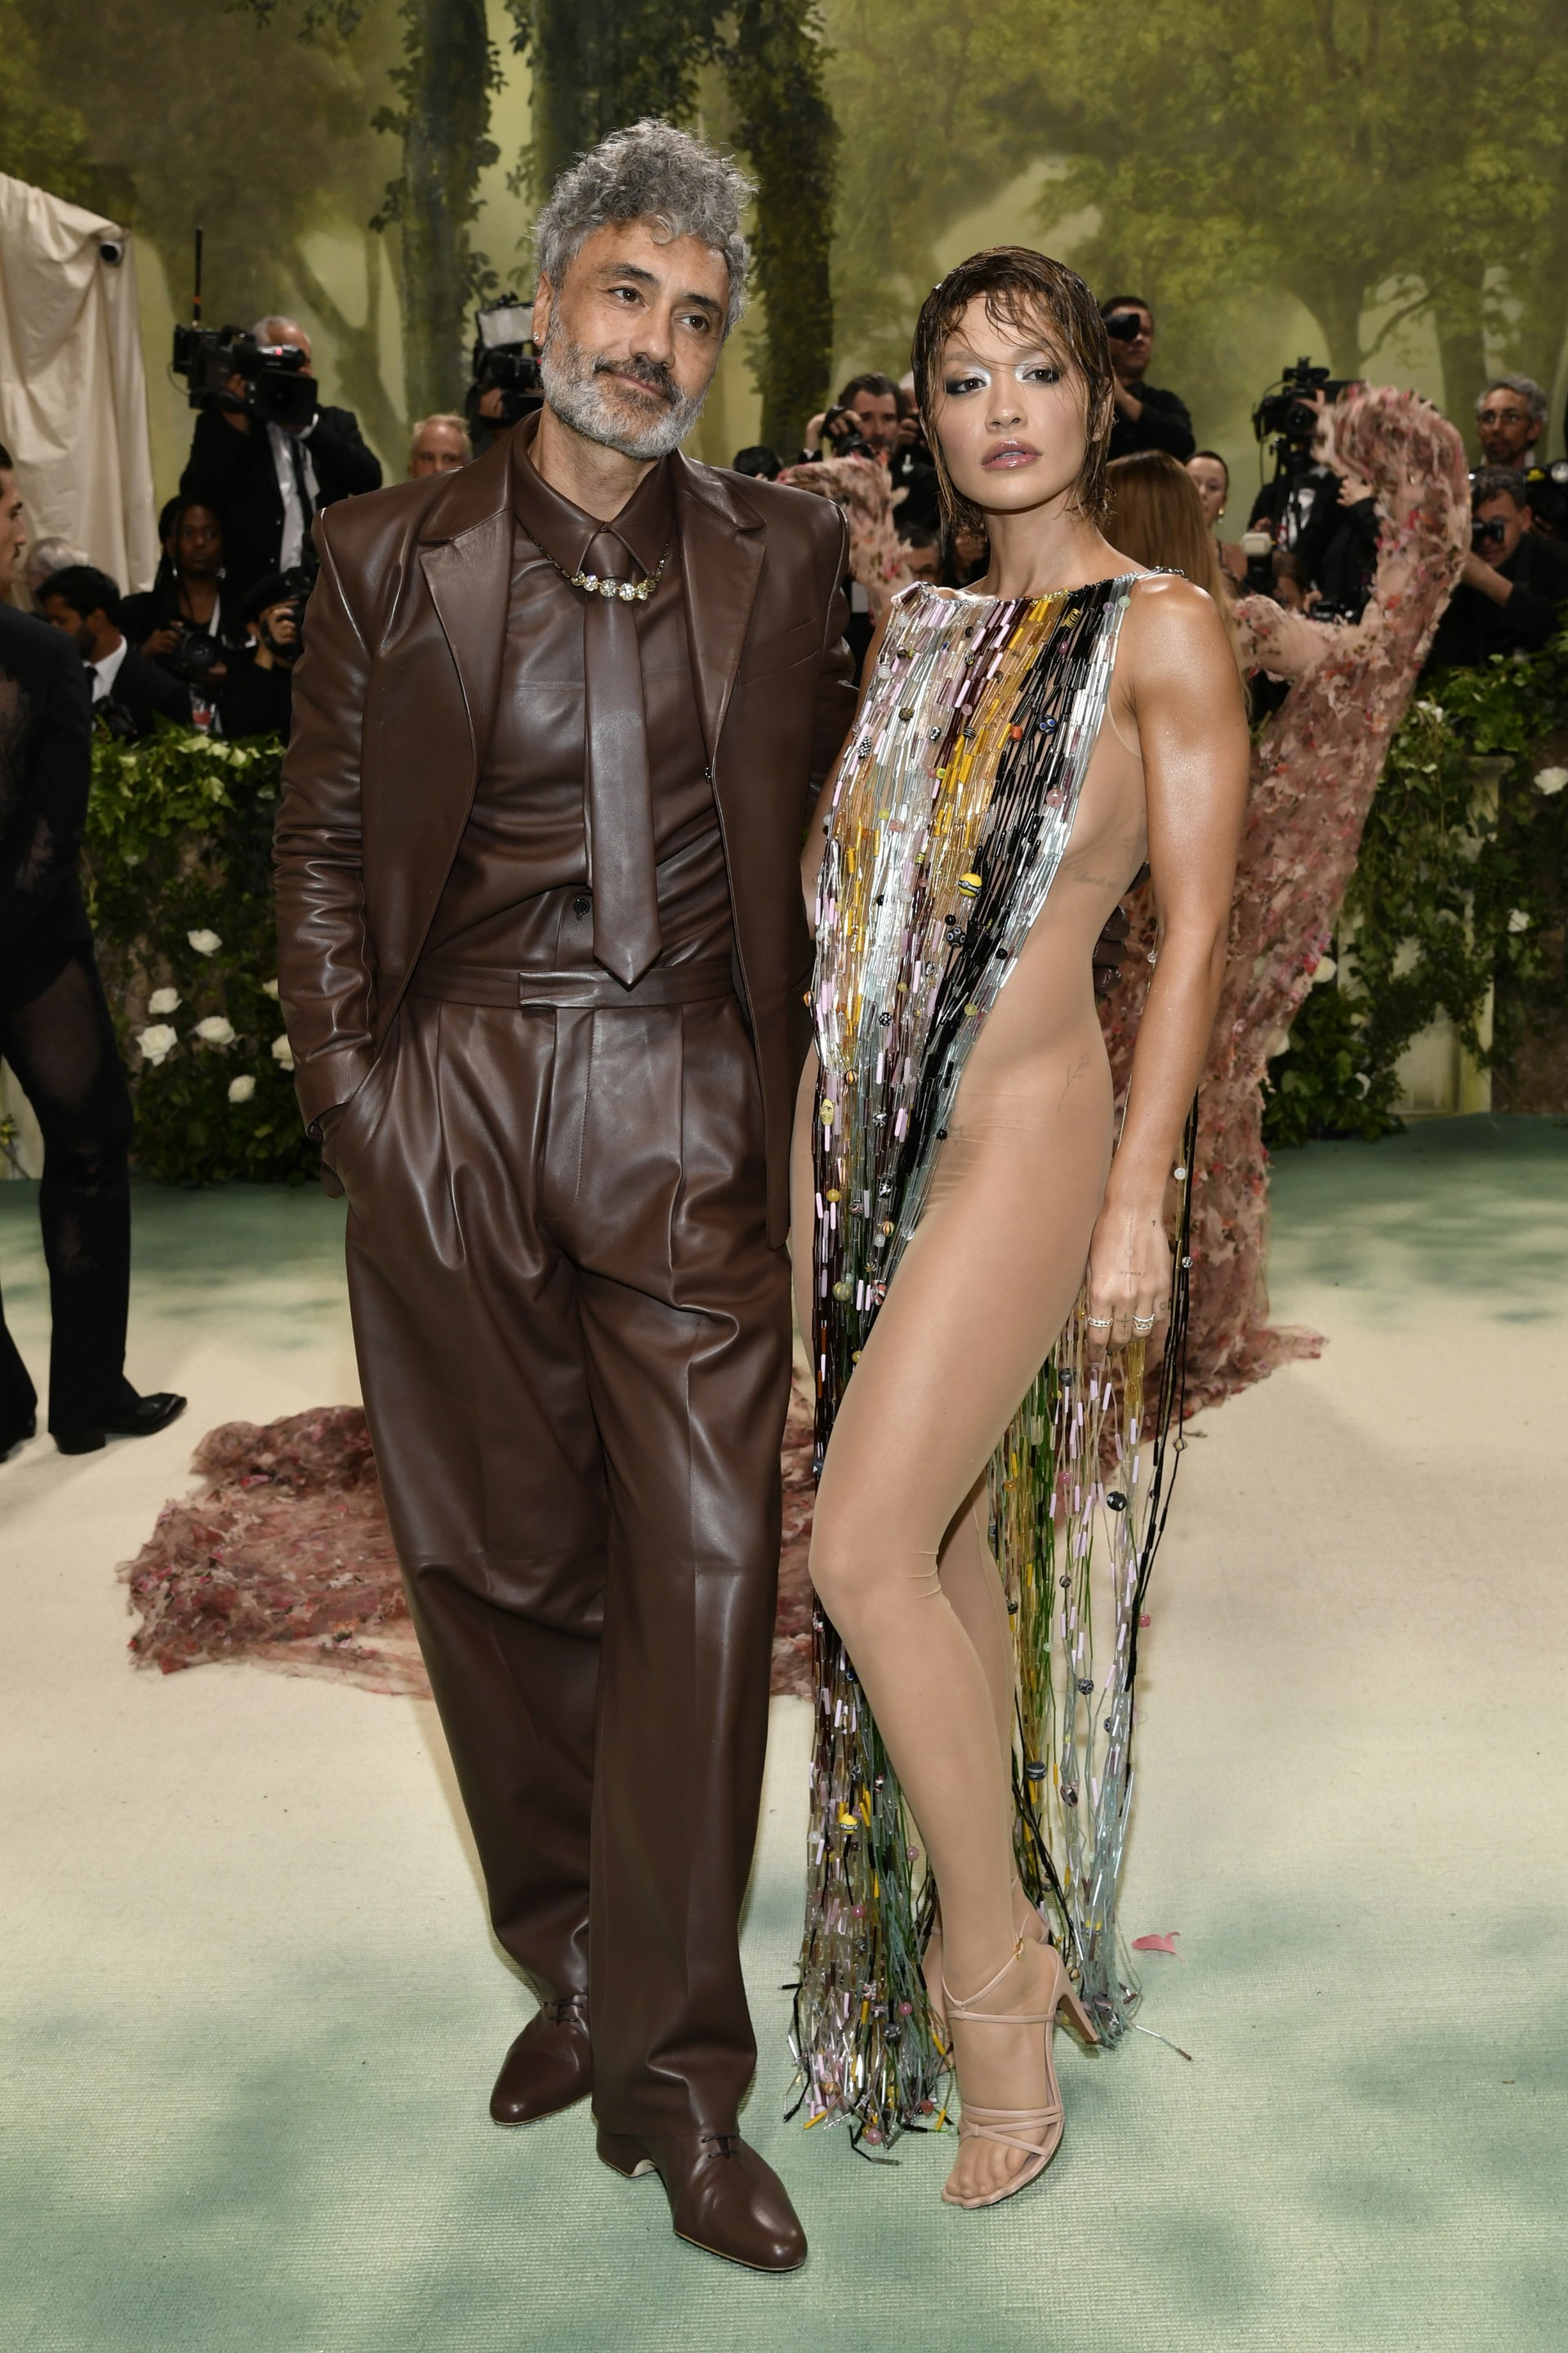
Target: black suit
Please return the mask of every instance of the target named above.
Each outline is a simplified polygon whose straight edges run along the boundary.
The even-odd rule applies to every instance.
[[[1527,532],[1499,572],[1512,584],[1512,594],[1501,606],[1465,581],[1458,583],[1438,625],[1425,666],[1426,672],[1450,666],[1479,666],[1494,656],[1539,651],[1557,631],[1568,596],[1568,550]]]
[[[189,690],[130,642],[106,698],[95,704],[95,715],[103,716],[116,733],[140,739],[151,733],[157,716],[188,728],[192,717]]]
[[[1178,396],[1139,381],[1125,387],[1142,405],[1142,416],[1130,421],[1119,409],[1115,411],[1108,452],[1109,461],[1151,449],[1162,449],[1184,464],[1194,452],[1196,445],[1189,412]]]
[[[224,736],[234,739],[273,734],[287,742],[290,732],[292,670],[280,664],[263,670],[249,652],[231,657],[226,678],[216,689],[216,702]]]
[[[124,1409],[123,1365],[130,1268],[129,1145],[132,1124],[130,1098],[96,965],[77,871],[89,786],[91,731],[87,675],[74,642],[49,626],[0,604],[0,1048],[37,1115],[46,1148],[39,1204],[53,1318],[48,1421],[57,1436],[101,1427]],[[0,1315],[0,1452],[26,1430],[37,1403],[33,1384]]]
[[[205,410],[198,416],[189,459],[181,478],[181,494],[208,506],[217,515],[223,531],[226,596],[232,596],[236,607],[255,582],[279,568],[285,511],[269,435],[260,420],[252,420],[249,432],[237,431],[217,410]],[[363,443],[355,416],[345,408],[323,407],[302,447],[308,452],[319,486],[317,511],[343,498],[379,489],[383,480],[380,463]],[[307,543],[310,517],[305,516]]]

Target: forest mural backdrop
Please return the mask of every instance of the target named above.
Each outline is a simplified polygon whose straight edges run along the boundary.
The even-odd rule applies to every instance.
[[[1251,447],[1246,415],[1264,383],[1297,353],[1421,387],[1463,420],[1489,369],[1523,367],[1552,391],[1557,452],[1568,283],[1568,11],[1542,0],[743,0],[725,8],[667,0],[0,0],[0,168],[103,208],[139,233],[143,266],[160,482],[177,463],[185,424],[164,375],[166,325],[187,301],[191,229],[205,224],[210,316],[247,320],[273,305],[300,311],[321,337],[326,371],[395,470],[408,418],[460,396],[474,299],[530,279],[525,228],[538,190],[571,154],[616,122],[663,111],[740,152],[756,178],[760,296],[701,433],[705,456],[761,435],[783,446],[849,366],[904,367],[912,312],[931,280],[973,244],[1011,237],[1061,251],[1104,291],[1136,287],[1158,312],[1156,376],[1189,397],[1202,437],[1239,458]]]

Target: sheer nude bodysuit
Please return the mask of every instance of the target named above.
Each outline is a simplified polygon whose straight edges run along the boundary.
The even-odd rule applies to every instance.
[[[1056,1342],[1081,1284],[1112,1155],[1112,1086],[1093,992],[1092,946],[1147,855],[1144,772],[1121,659],[1065,853],[1043,908],[969,1058],[918,1229],[907,1245],[837,1412],[818,1491],[811,1556],[812,1579],[847,1648],[929,1852],[942,1905],[947,1982],[967,1994],[994,1972],[1026,1920],[1012,1859],[1013,1662],[1005,1600],[988,1546],[983,1481],[986,1465],[1020,1398]],[[965,2097],[988,2105],[1026,2107],[1044,2087],[1039,2034],[1022,2030],[960,2032],[956,2049]],[[793,1239],[803,1329],[808,1331],[813,1181],[805,1151],[816,1058],[803,1078],[806,1120],[797,1121]],[[971,2187],[996,2184],[1025,2161],[1000,2147],[969,2144],[963,2158]]]

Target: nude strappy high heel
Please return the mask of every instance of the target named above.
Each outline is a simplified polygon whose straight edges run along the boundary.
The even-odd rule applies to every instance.
[[[1064,2008],[1080,2037],[1090,2045],[1098,2041],[1092,2023],[1073,1989],[1057,1948],[1048,1945],[1039,1948],[1050,1957],[1050,1991],[1046,2009],[1037,2012],[988,2013],[975,2008],[1021,1957],[1031,1940],[1020,1934],[1004,1966],[974,1995],[961,2000],[942,1986],[947,2020],[962,2024],[1043,2025],[1047,2099],[1040,2109],[1015,2110],[982,2107],[964,2099],[960,2120],[960,2138],[983,2138],[1024,2152],[1032,2161],[1001,2188],[978,2198],[959,2197],[943,2185],[942,2200],[970,2210],[1002,2202],[1038,2178],[1054,2157],[1064,2134],[1065,2112],[1056,2077],[1052,2045],[1058,2008]]]
[[[921,1968],[930,2015],[938,2039],[944,2046],[948,2042],[942,1969],[943,1934],[939,1906],[922,1957]],[[1051,1941],[1038,1913],[1031,1905],[1024,1935],[1026,1942],[1046,1944]],[[1015,1875],[1011,1890],[1022,1893],[1022,1881]]]

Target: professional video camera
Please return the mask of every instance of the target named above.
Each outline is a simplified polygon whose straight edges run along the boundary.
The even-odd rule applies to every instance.
[[[1245,585],[1248,593],[1273,594],[1272,554],[1276,545],[1288,544],[1287,518],[1310,501],[1313,486],[1305,480],[1320,463],[1313,452],[1321,420],[1318,396],[1330,405],[1350,388],[1351,380],[1331,379],[1327,367],[1317,367],[1304,354],[1267,391],[1252,414],[1253,430],[1260,444],[1272,438],[1273,474],[1268,485],[1267,526],[1262,529],[1263,517],[1243,534],[1241,543],[1247,561]]]
[[[302,351],[292,345],[263,345],[246,331],[231,325],[216,332],[202,327],[202,276],[203,230],[196,231],[192,322],[174,326],[172,370],[186,381],[192,408],[229,408],[266,422],[298,430],[309,425],[318,409],[318,386]],[[241,379],[239,390],[231,381]]]
[[[1332,380],[1326,367],[1314,367],[1304,354],[1292,368],[1283,373],[1278,387],[1270,387],[1251,416],[1255,436],[1260,443],[1275,435],[1276,475],[1302,472],[1313,462],[1312,447],[1321,421],[1316,396],[1330,405],[1350,388],[1351,380]]]
[[[465,397],[465,416],[476,442],[505,430],[542,406],[542,387],[538,357],[531,339],[533,305],[508,296],[477,309],[471,383]],[[481,412],[480,404],[487,393],[500,396],[490,411]]]

